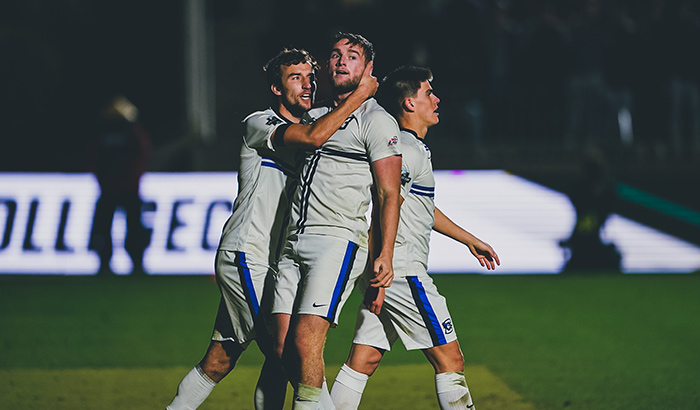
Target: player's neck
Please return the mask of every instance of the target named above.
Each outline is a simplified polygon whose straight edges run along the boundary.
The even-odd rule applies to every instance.
[[[333,99],[335,106],[337,106],[340,104],[350,96],[354,90],[343,94],[336,94]]]
[[[280,103],[277,108],[278,113],[284,117],[285,119],[294,123],[300,123],[301,121],[301,117],[298,117],[293,114],[286,108],[284,104]]]
[[[414,121],[410,116],[402,116],[399,120],[400,127],[404,129],[408,129],[414,132],[419,139],[424,139],[427,134],[427,129],[428,131],[429,126],[418,121]]]

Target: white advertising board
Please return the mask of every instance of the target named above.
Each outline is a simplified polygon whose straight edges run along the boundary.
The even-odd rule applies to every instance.
[[[565,195],[500,170],[470,171],[436,171],[436,205],[455,222],[493,246],[501,257],[501,266],[494,271],[487,271],[478,264],[465,247],[435,232],[431,238],[429,272],[510,274],[527,273],[554,274],[561,272],[567,257],[559,242],[570,235],[575,219],[573,207]],[[99,269],[99,258],[88,247],[94,206],[100,191],[91,174],[0,173],[0,274],[53,274],[92,275]],[[212,274],[214,257],[222,227],[230,213],[237,186],[236,173],[149,173],[142,178],[141,198],[152,206],[144,211],[143,222],[152,233],[143,264],[149,274]],[[688,273],[700,269],[700,248],[691,244],[614,214],[608,221],[601,235],[604,240],[615,243],[622,254],[622,268],[625,273],[652,272]],[[131,263],[123,247],[126,227],[124,213],[116,212],[113,229],[114,251],[111,268],[120,275],[131,271]]]

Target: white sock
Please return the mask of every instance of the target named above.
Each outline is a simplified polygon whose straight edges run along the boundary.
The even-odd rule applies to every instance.
[[[282,410],[284,406],[288,380],[278,360],[272,360],[266,359],[262,367],[256,388],[254,401],[256,410]]]
[[[318,410],[320,396],[322,388],[319,388],[299,383],[296,389],[295,388],[292,410]]]
[[[435,379],[436,390],[440,409],[445,410],[475,410],[469,390],[463,372],[448,372],[444,373],[436,374]]]
[[[216,383],[206,376],[197,365],[183,378],[178,387],[177,393],[171,404],[165,410],[194,410],[198,408],[210,394]]]
[[[318,410],[336,410],[336,408],[329,392],[327,384],[325,377],[324,376],[323,384],[321,390],[321,394],[319,400],[319,405]]]
[[[354,410],[358,408],[362,397],[363,392],[369,378],[369,376],[365,374],[356,371],[344,364],[341,368],[332,387],[330,395],[336,407],[336,410]]]

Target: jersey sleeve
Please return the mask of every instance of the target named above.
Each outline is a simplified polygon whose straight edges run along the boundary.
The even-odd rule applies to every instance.
[[[245,127],[245,133],[244,138],[247,146],[251,148],[260,148],[262,147],[274,150],[271,137],[277,128],[288,123],[287,122],[273,113],[263,111],[249,115],[244,121]]]
[[[365,142],[369,159],[372,162],[394,155],[401,155],[398,145],[399,143],[399,130],[397,122],[386,111],[378,110],[370,113],[364,120],[364,135],[367,137]]]
[[[404,199],[408,197],[410,190],[412,180],[415,176],[415,163],[410,147],[404,139],[405,137],[401,135],[399,145],[402,156],[401,185],[400,194]]]

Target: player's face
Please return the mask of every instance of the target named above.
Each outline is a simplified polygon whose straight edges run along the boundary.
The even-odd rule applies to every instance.
[[[281,97],[281,104],[295,117],[300,118],[304,112],[310,109],[313,101],[313,92],[315,88],[315,74],[311,65],[307,63],[301,63],[293,65],[281,67],[281,90],[273,85],[273,92]]]
[[[417,92],[416,96],[412,97],[413,107],[414,111],[417,115],[426,125],[431,126],[439,123],[438,104],[440,100],[433,91],[431,84],[427,81],[423,81],[420,88]]]
[[[360,82],[364,70],[366,65],[364,52],[361,46],[352,44],[346,39],[341,39],[332,46],[329,62],[329,75],[334,91],[338,94],[342,94],[351,92],[355,90]]]

